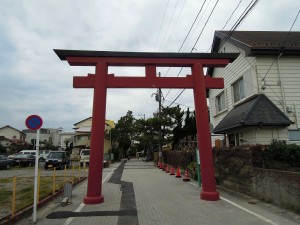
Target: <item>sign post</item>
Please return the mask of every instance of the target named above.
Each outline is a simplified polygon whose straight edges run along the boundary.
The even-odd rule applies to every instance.
[[[37,131],[36,140],[36,148],[35,163],[35,167],[34,186],[34,195],[33,214],[33,223],[36,223],[36,215],[37,203],[38,195],[37,197],[38,189],[37,191],[38,181],[38,174],[39,150],[39,143],[40,129],[42,126],[43,122],[41,118],[37,115],[32,115],[28,117],[25,122],[27,128],[31,130],[35,130]]]
[[[198,181],[198,186],[201,187],[201,182],[200,167],[200,161],[199,150],[200,149],[196,148],[196,153],[197,163],[197,167]]]

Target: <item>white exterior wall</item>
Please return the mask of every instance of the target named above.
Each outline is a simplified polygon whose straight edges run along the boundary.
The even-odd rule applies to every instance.
[[[241,50],[233,45],[229,43],[225,43],[225,52],[223,47],[222,52],[224,53],[240,53],[239,57],[232,63],[228,65],[224,68],[215,68],[214,71],[213,77],[220,77],[224,78],[224,89],[211,89],[209,91],[210,118],[211,123],[215,127],[226,115],[234,106],[233,96],[232,91],[232,84],[243,76],[245,89],[245,93],[246,97],[245,99],[258,93],[257,86],[257,80],[256,76],[255,65],[256,61],[254,57],[245,57],[245,53]],[[225,101],[226,109],[221,112],[216,112],[215,98],[224,90],[225,94]]]
[[[76,128],[85,127],[91,127],[92,123],[92,118],[88,118],[88,119],[82,121],[76,124]]]
[[[245,53],[240,49],[229,43],[226,43],[220,52],[231,53],[240,53],[240,56],[232,63],[223,68],[215,68],[214,71],[213,77],[220,77],[224,78],[225,106],[226,104],[225,110],[218,112],[216,110],[216,97],[224,90],[216,89],[209,89],[210,121],[215,128],[219,123],[234,106],[232,90],[232,84],[237,80],[243,76],[244,84],[245,98],[241,101],[243,101],[255,94],[262,93],[266,95],[278,108],[288,116],[290,120],[294,122],[291,126],[282,128],[262,128],[264,129],[253,128],[243,129],[243,139],[247,140],[242,144],[254,144],[258,143],[263,144],[270,144],[273,139],[284,140],[288,140],[288,129],[300,129],[300,119],[299,115],[300,111],[300,57],[282,56],[277,60],[274,61],[274,56],[245,57]],[[300,140],[299,142],[290,142],[300,144]],[[286,107],[289,109],[287,113]],[[214,146],[214,142],[212,139],[212,143]],[[262,80],[265,76],[265,81]]]
[[[239,139],[240,145],[248,145],[263,144],[263,145],[272,143],[274,139],[282,141],[289,139],[288,138],[287,128],[267,127],[261,127],[263,128],[255,127],[249,127],[247,128],[239,129],[234,131],[235,135],[237,132],[239,135],[240,141]]]
[[[277,60],[274,61],[274,57],[268,57],[257,57],[257,67],[258,81],[261,92],[267,96],[281,111],[285,113],[294,124],[290,125],[287,129],[299,129],[300,123],[299,119],[300,107],[300,89],[299,91],[300,83],[300,57],[290,56],[282,56]],[[300,142],[292,142],[300,144]],[[265,76],[265,81],[262,80]],[[265,85],[263,89],[263,85]]]
[[[90,145],[90,137],[89,139],[90,133],[88,134],[80,135],[76,135],[76,137],[74,143],[74,147],[79,146],[84,146],[89,147]],[[78,141],[78,136],[81,139],[79,140]]]

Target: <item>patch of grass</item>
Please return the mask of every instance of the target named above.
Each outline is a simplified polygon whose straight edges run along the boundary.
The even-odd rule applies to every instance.
[[[7,183],[11,183],[12,182],[12,178],[0,178],[0,184]]]
[[[1,188],[0,191],[0,205],[2,205],[7,202],[9,202],[10,199],[12,195],[12,191],[7,190],[3,188]]]
[[[16,208],[15,206],[16,211],[23,209],[33,204],[34,196],[34,177],[17,177],[16,196]],[[11,209],[13,189],[13,178],[4,178],[0,179],[0,204],[1,208],[6,209],[5,211],[0,211],[0,218],[7,215],[7,214],[11,213]],[[40,176],[40,182],[39,199],[40,201],[53,193],[53,176]],[[63,188],[64,182],[64,176],[56,176],[56,180],[55,183],[56,187],[56,191]],[[65,181],[70,181],[70,180],[74,181],[78,179],[78,178],[68,176]]]

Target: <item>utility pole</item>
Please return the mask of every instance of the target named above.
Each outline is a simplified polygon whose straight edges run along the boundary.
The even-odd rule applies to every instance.
[[[161,101],[161,96],[162,96],[161,92],[161,88],[159,88],[158,91],[158,97],[159,109],[159,113],[158,117],[160,122],[159,125],[159,162],[162,162],[162,138],[161,123],[161,106],[162,108]],[[159,77],[161,77],[161,73],[159,71]]]
[[[145,153],[146,149],[146,141],[144,141],[144,145],[143,154]],[[138,116],[143,116],[144,121],[145,123],[145,114],[138,114]],[[145,124],[144,127],[145,129]]]

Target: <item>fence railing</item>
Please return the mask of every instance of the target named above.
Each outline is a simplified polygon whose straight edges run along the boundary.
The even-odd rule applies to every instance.
[[[0,204],[2,209],[0,211],[0,222],[8,218],[13,220],[15,217],[17,212],[33,205],[34,193],[34,176],[14,176],[7,178],[0,178]],[[43,173],[42,175],[40,170],[38,174],[37,197],[38,203],[47,197],[53,195],[62,190],[65,183],[68,182],[72,182],[73,183],[81,179],[86,177],[87,173],[87,168],[85,165],[81,167],[79,162],[78,166],[73,165],[69,168],[64,167],[63,171],[58,171],[54,167],[52,173]]]

